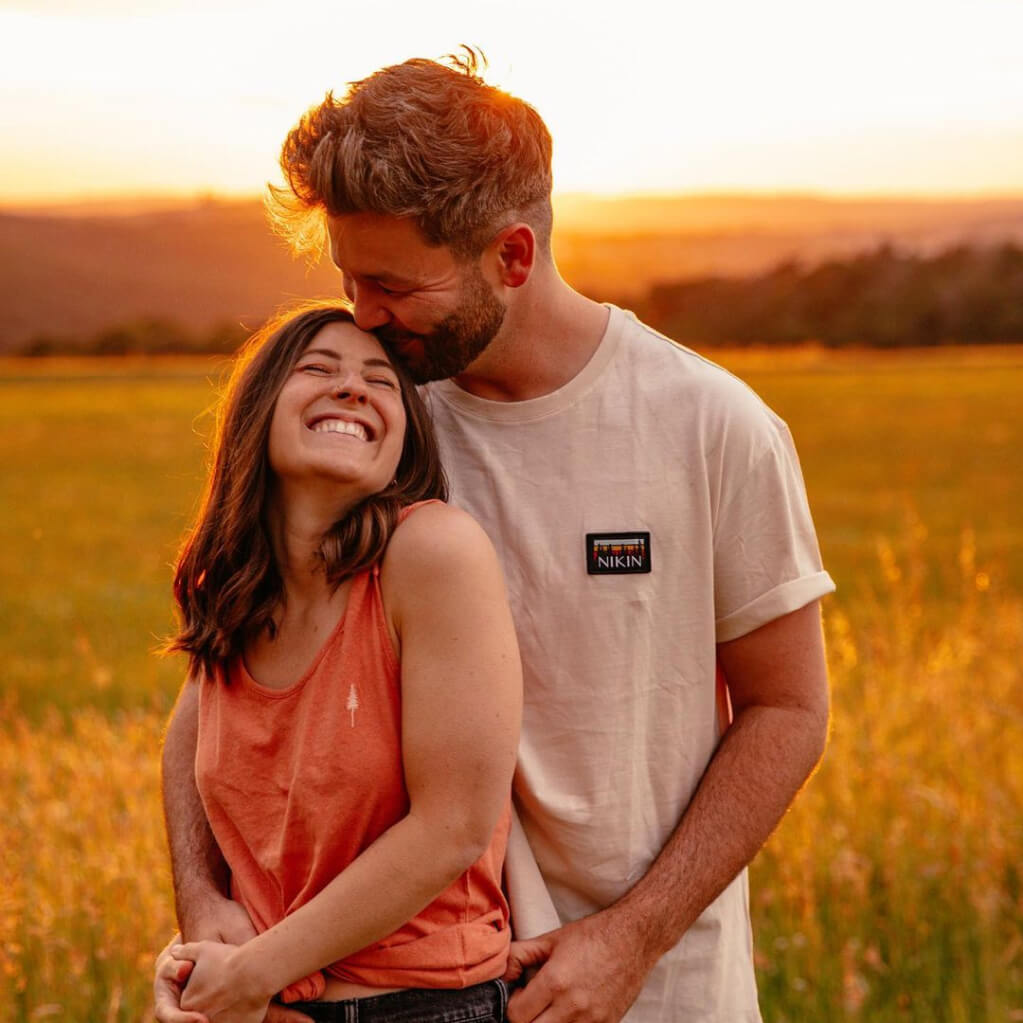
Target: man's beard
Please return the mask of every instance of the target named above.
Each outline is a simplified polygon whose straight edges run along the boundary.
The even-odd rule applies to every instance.
[[[479,269],[474,267],[474,272],[467,278],[458,307],[441,321],[427,334],[415,334],[387,324],[374,329],[373,333],[402,365],[417,384],[455,376],[463,372],[488,346],[501,328],[507,309],[493,293]]]

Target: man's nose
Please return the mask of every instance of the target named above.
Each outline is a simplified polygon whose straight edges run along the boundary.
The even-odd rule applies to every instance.
[[[390,315],[387,309],[374,294],[371,288],[357,286],[353,282],[347,290],[353,307],[353,316],[356,324],[360,329],[368,332],[389,322]]]

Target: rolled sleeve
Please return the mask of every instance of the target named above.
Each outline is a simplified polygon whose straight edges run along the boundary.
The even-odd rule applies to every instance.
[[[762,430],[750,438],[745,453],[739,452],[725,462],[730,477],[722,481],[722,500],[715,523],[715,630],[717,643],[736,639],[835,590],[834,582],[823,568],[797,455],[788,428],[769,411]]]

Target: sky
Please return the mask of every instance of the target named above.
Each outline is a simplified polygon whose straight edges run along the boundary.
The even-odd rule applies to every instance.
[[[276,176],[279,144],[303,110],[377,68],[412,56],[439,57],[466,42],[482,47],[490,63],[485,79],[532,102],[552,129],[556,192],[806,191],[839,194],[1023,194],[1023,0],[773,0],[622,0],[618,3],[569,0],[363,0],[294,0],[273,4],[240,0],[0,0],[0,204],[134,194],[257,194]]]

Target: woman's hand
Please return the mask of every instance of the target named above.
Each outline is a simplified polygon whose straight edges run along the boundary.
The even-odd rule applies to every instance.
[[[200,941],[175,946],[170,951],[175,960],[190,960],[194,964],[181,998],[181,1008],[187,1012],[199,1012],[212,1023],[263,1023],[273,992],[266,991],[259,978],[246,969],[246,960],[241,947],[212,941]]]

